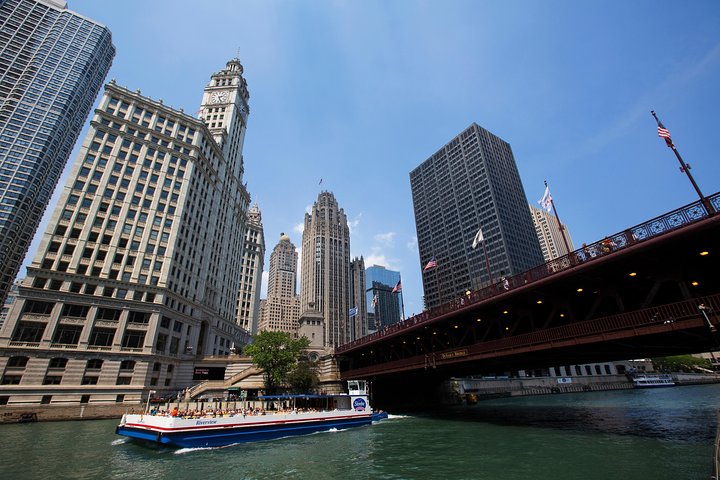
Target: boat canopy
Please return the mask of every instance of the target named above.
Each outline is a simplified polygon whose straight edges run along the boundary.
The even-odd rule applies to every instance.
[[[300,399],[325,399],[342,397],[346,397],[351,396],[347,394],[343,393],[341,394],[295,394],[273,395],[265,395],[256,397],[260,400],[277,400]]]

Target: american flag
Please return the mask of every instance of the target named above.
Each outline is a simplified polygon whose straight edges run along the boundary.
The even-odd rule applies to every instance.
[[[391,293],[401,292],[402,291],[402,287],[400,279],[393,289]]]
[[[665,139],[667,146],[671,148],[673,145],[669,130],[667,130],[661,123],[658,127],[658,135],[663,138]]]
[[[424,269],[424,271],[426,271],[432,268],[437,267],[437,262],[434,257],[427,263],[427,264]]]

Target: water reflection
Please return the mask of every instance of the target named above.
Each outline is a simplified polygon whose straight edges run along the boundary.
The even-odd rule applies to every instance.
[[[432,412],[431,416],[448,420],[483,422],[496,425],[534,427],[578,431],[588,431],[653,438],[680,442],[689,440],[706,442],[714,439],[717,422],[717,411],[720,406],[720,399],[708,394],[708,389],[717,389],[717,385],[705,385],[642,390],[631,390],[620,392],[598,392],[575,394],[550,395],[542,397],[525,397],[480,401],[476,406],[460,407]]]

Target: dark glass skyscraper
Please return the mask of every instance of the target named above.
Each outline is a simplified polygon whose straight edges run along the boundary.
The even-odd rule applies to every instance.
[[[544,262],[539,243],[527,205],[527,201],[510,145],[483,128],[474,123],[412,171],[410,175],[421,268],[425,267],[434,258],[438,265],[422,272],[426,307],[431,307],[461,296],[467,291],[526,270]],[[480,228],[485,239],[475,249],[471,246]]]
[[[15,277],[74,145],[111,64],[115,51],[108,28],[68,10],[65,2],[50,0],[0,0],[0,305],[4,299]]]
[[[400,272],[386,269],[384,266],[374,265],[366,269],[366,294],[368,309],[368,328],[375,331],[385,326],[397,323],[401,320],[402,289],[393,293],[393,290],[400,281]]]

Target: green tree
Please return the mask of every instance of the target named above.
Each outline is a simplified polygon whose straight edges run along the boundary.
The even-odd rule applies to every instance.
[[[299,362],[287,375],[286,380],[292,392],[300,394],[312,391],[318,384],[319,380],[315,363],[305,360]]]
[[[263,331],[254,336],[253,342],[245,347],[244,353],[252,358],[253,363],[264,371],[265,386],[268,394],[274,394],[285,381],[287,374],[297,365],[302,353],[309,345],[309,340],[305,337],[294,339],[287,332]]]
[[[708,369],[711,369],[712,365],[710,361],[706,359],[692,356],[693,355],[679,355],[651,359],[656,369],[665,372],[689,372],[693,371],[693,367],[697,366]]]

